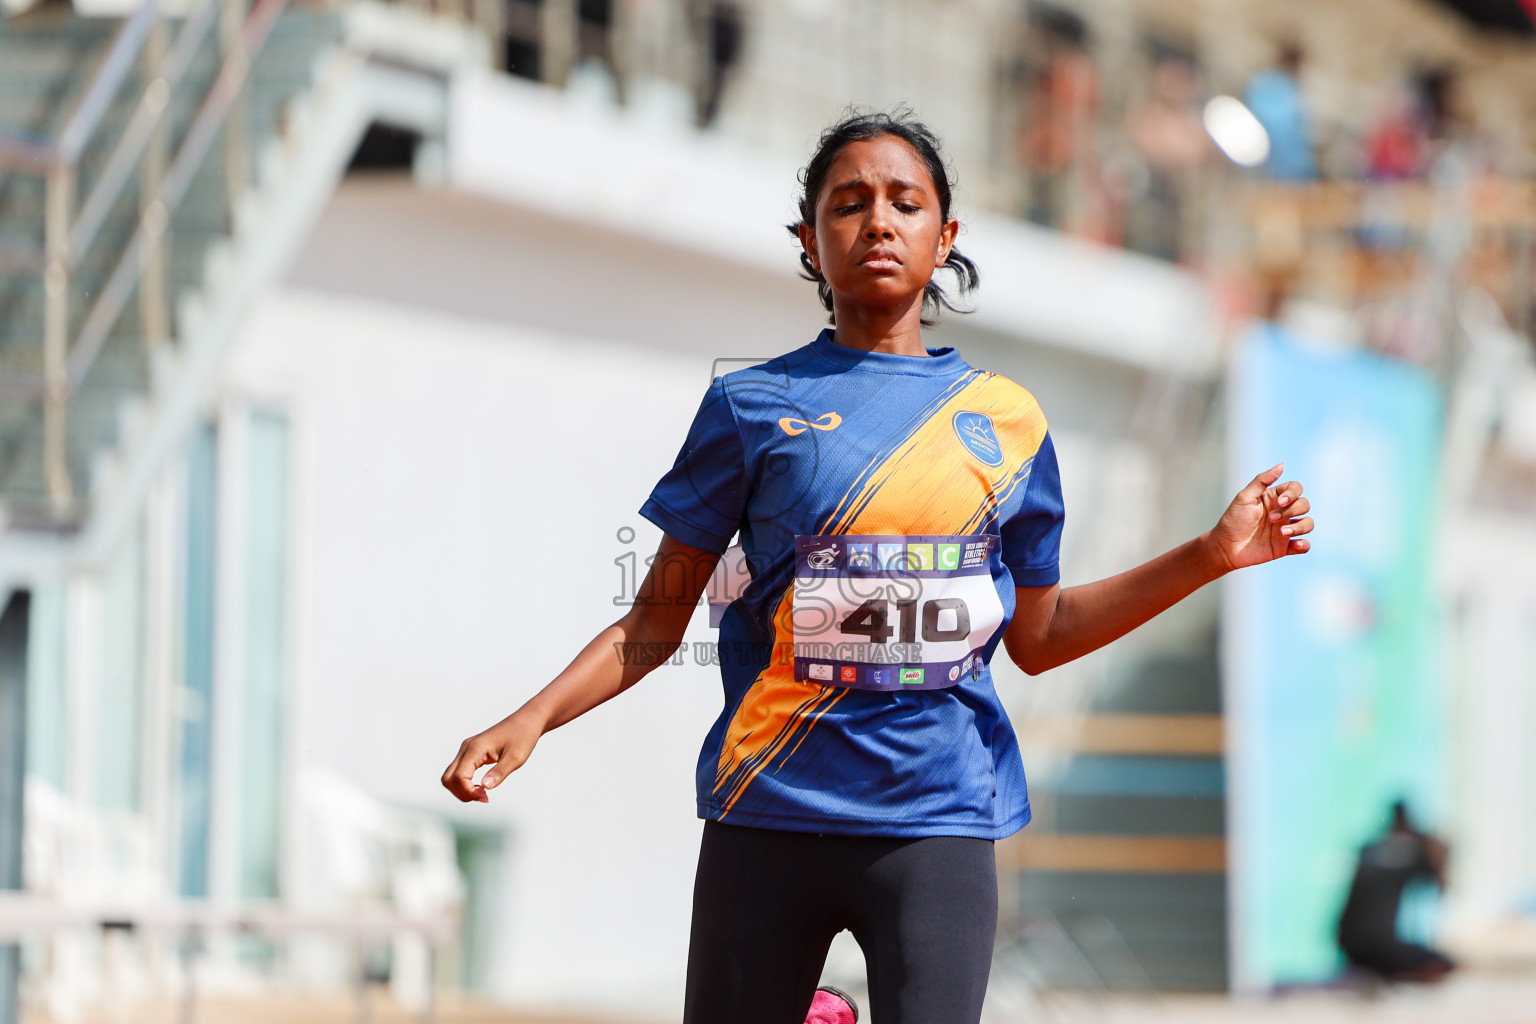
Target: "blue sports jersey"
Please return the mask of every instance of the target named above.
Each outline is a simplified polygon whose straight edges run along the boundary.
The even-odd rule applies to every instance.
[[[1031,394],[1007,378],[972,368],[951,348],[931,350],[928,357],[867,353],[838,345],[826,330],[811,344],[764,364],[717,378],[709,388],[675,464],[657,485],[640,513],[679,541],[719,553],[739,534],[753,578],[719,625],[725,708],[706,738],[697,769],[699,816],[731,824],[856,835],[1005,837],[1023,827],[1031,815],[1018,744],[987,669],[1015,607],[1015,588],[1055,584],[1063,509],[1056,460],[1044,416]]]

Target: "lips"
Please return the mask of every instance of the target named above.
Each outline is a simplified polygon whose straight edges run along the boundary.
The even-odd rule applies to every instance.
[[[871,250],[860,259],[860,264],[874,270],[895,270],[902,265],[901,261],[893,251],[887,248],[877,248]]]

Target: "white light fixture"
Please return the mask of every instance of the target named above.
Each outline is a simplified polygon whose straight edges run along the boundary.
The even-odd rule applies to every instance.
[[[1262,124],[1242,102],[1233,96],[1214,96],[1206,105],[1203,112],[1203,123],[1210,136],[1223,153],[1234,162],[1246,168],[1261,165],[1268,157],[1270,150],[1269,138]]]

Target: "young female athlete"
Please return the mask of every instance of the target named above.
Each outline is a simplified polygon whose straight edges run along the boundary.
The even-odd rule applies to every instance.
[[[638,603],[517,712],[463,743],[442,781],[460,800],[483,800],[528,758],[539,738],[635,684],[678,646],[718,557],[739,533],[753,579],[720,624],[725,707],[706,739],[698,767],[698,813],[706,820],[697,872],[684,1018],[686,1024],[794,1024],[805,1019],[832,936],[849,928],[865,951],[873,1017],[880,1024],[973,1024],[979,1019],[992,953],[998,898],[992,842],[1025,826],[1030,814],[1019,750],[987,668],[1000,643],[1024,672],[1038,673],[1103,647],[1228,571],[1308,551],[1309,503],[1276,465],[1251,480],[1209,532],[1123,575],[1063,590],[1056,560],[1063,513],[1055,454],[1043,414],[1030,393],[1008,379],[969,367],[953,349],[923,347],[924,314],[948,305],[934,270],[954,270],[964,291],[976,284],[976,268],[956,251],[950,182],[934,135],[908,115],[852,115],[825,132],[806,170],[797,231],[806,268],[836,326],[795,352],[713,381],[677,460],[640,511],[666,532]],[[475,770],[494,764],[476,786]]]

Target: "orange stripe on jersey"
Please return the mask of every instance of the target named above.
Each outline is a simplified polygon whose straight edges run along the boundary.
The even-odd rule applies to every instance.
[[[793,582],[777,604],[773,617],[775,642],[771,650],[768,663],[760,672],[739,703],[721,747],[714,788],[716,794],[749,766],[760,761],[764,750],[788,727],[794,717],[812,703],[823,687],[813,684],[796,684],[797,690],[789,691],[780,686],[786,679],[793,684],[792,661],[784,661],[784,651],[777,644],[786,637],[792,639],[792,631],[780,628],[780,620],[792,615]],[[766,703],[753,697],[772,683],[779,700]]]
[[[926,422],[891,453],[877,470],[867,476],[858,494],[845,507],[846,513],[827,533],[920,535],[971,533],[985,521],[1005,495],[1012,492],[1044,439],[1047,421],[1031,394],[1006,378],[985,372],[979,375],[932,414]],[[986,466],[960,442],[951,423],[958,412],[984,413],[991,418],[1005,460],[996,468]]]
[[[930,420],[936,411],[983,372],[972,369],[961,376],[943,392],[916,413],[896,431],[887,446],[877,452],[860,472],[823,524],[820,533],[832,532],[828,526],[840,517],[871,473],[884,463],[892,450],[905,442],[919,429]]]
[[[723,800],[722,817],[761,769],[780,751],[805,723],[811,722],[841,697],[844,691],[794,679],[791,651],[792,633],[793,583],[781,599],[774,616],[775,643],[768,663],[745,693],[729,725],[717,767],[714,794]]]
[[[1046,432],[1046,421],[1033,396],[1010,380],[978,371],[961,379],[963,385],[926,410],[926,418],[862,472],[829,519],[826,533],[919,535],[977,533],[1004,500],[1023,484]],[[819,719],[848,691],[794,679],[792,654],[793,583],[774,612],[774,645],[770,661],[744,694],[728,726],[718,762],[714,794],[722,803],[722,820],[749,785],[788,746],[779,767],[796,751]],[[959,411],[989,415],[1005,458],[1001,466],[987,467],[961,443],[951,422]]]

